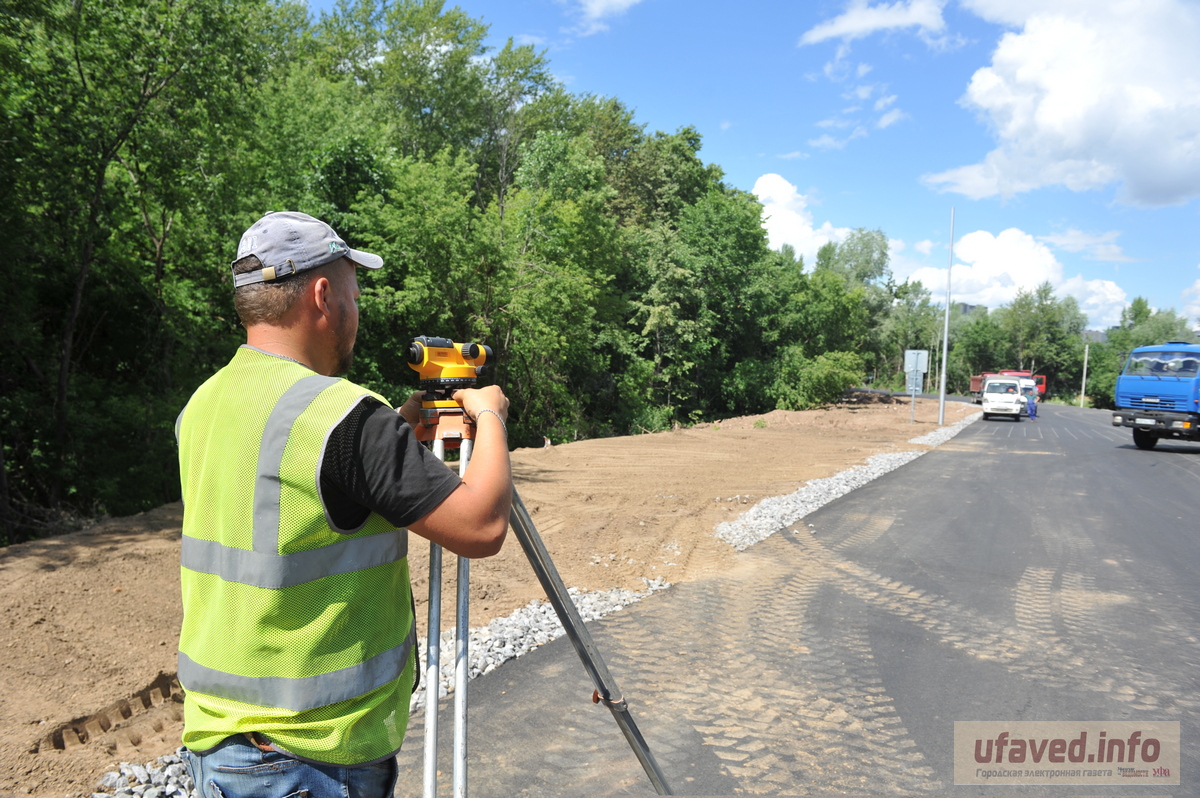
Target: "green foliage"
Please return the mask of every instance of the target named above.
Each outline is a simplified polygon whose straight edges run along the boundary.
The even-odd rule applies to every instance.
[[[849,388],[862,384],[865,375],[862,358],[857,353],[836,351],[823,353],[810,360],[806,358],[798,347],[788,347],[781,353],[777,378],[771,389],[776,401],[777,408],[788,410],[806,410],[838,402]]]
[[[1004,337],[1010,342],[1019,368],[1035,371],[1042,369],[1059,369],[1073,358],[1075,347],[1087,321],[1073,297],[1056,299],[1051,285],[1046,281],[1032,292],[1022,290],[1008,307],[1000,312],[999,324]]]

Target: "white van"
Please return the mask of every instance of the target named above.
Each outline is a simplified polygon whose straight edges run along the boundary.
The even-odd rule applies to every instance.
[[[1026,409],[1026,399],[1022,392],[1022,378],[1010,376],[991,376],[985,380],[982,393],[982,403],[983,419],[987,420],[992,416],[1008,416],[1019,422]]]

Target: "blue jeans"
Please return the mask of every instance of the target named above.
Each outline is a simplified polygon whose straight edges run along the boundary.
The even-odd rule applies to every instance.
[[[202,755],[184,750],[183,758],[201,798],[360,798],[389,798],[393,793],[398,773],[395,757],[375,765],[351,768],[303,762],[273,751],[262,751],[242,735],[233,735]]]

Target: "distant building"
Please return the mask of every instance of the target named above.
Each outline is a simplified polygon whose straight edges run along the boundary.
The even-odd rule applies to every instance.
[[[982,314],[986,314],[988,310],[987,306],[979,305],[975,305],[964,303],[956,303],[956,307],[959,313],[963,315],[969,315],[973,313],[977,310],[981,311]]]
[[[1094,330],[1085,330],[1082,334],[1083,340],[1088,343],[1106,343],[1108,340],[1108,334],[1106,331]]]

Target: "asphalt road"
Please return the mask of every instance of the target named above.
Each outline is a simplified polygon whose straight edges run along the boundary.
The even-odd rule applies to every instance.
[[[1200,794],[1200,588],[1196,514],[1200,482],[1200,444],[1162,444],[1151,452],[1136,450],[1127,430],[1112,429],[1107,412],[1044,405],[1039,422],[1002,420],[975,423],[948,444],[829,505],[744,553],[730,551],[728,571],[718,578],[680,585],[589,626],[673,790],[679,794],[848,794],[1101,795]],[[651,794],[653,790],[606,709],[590,704],[592,687],[568,642],[562,638],[470,684],[470,792],[475,796]],[[1177,786],[1140,786],[1136,781],[1090,786],[955,783],[955,721],[1178,721],[1182,743]],[[422,727],[415,718],[402,756],[399,795],[420,795]],[[449,795],[449,706],[442,712],[443,793]]]

